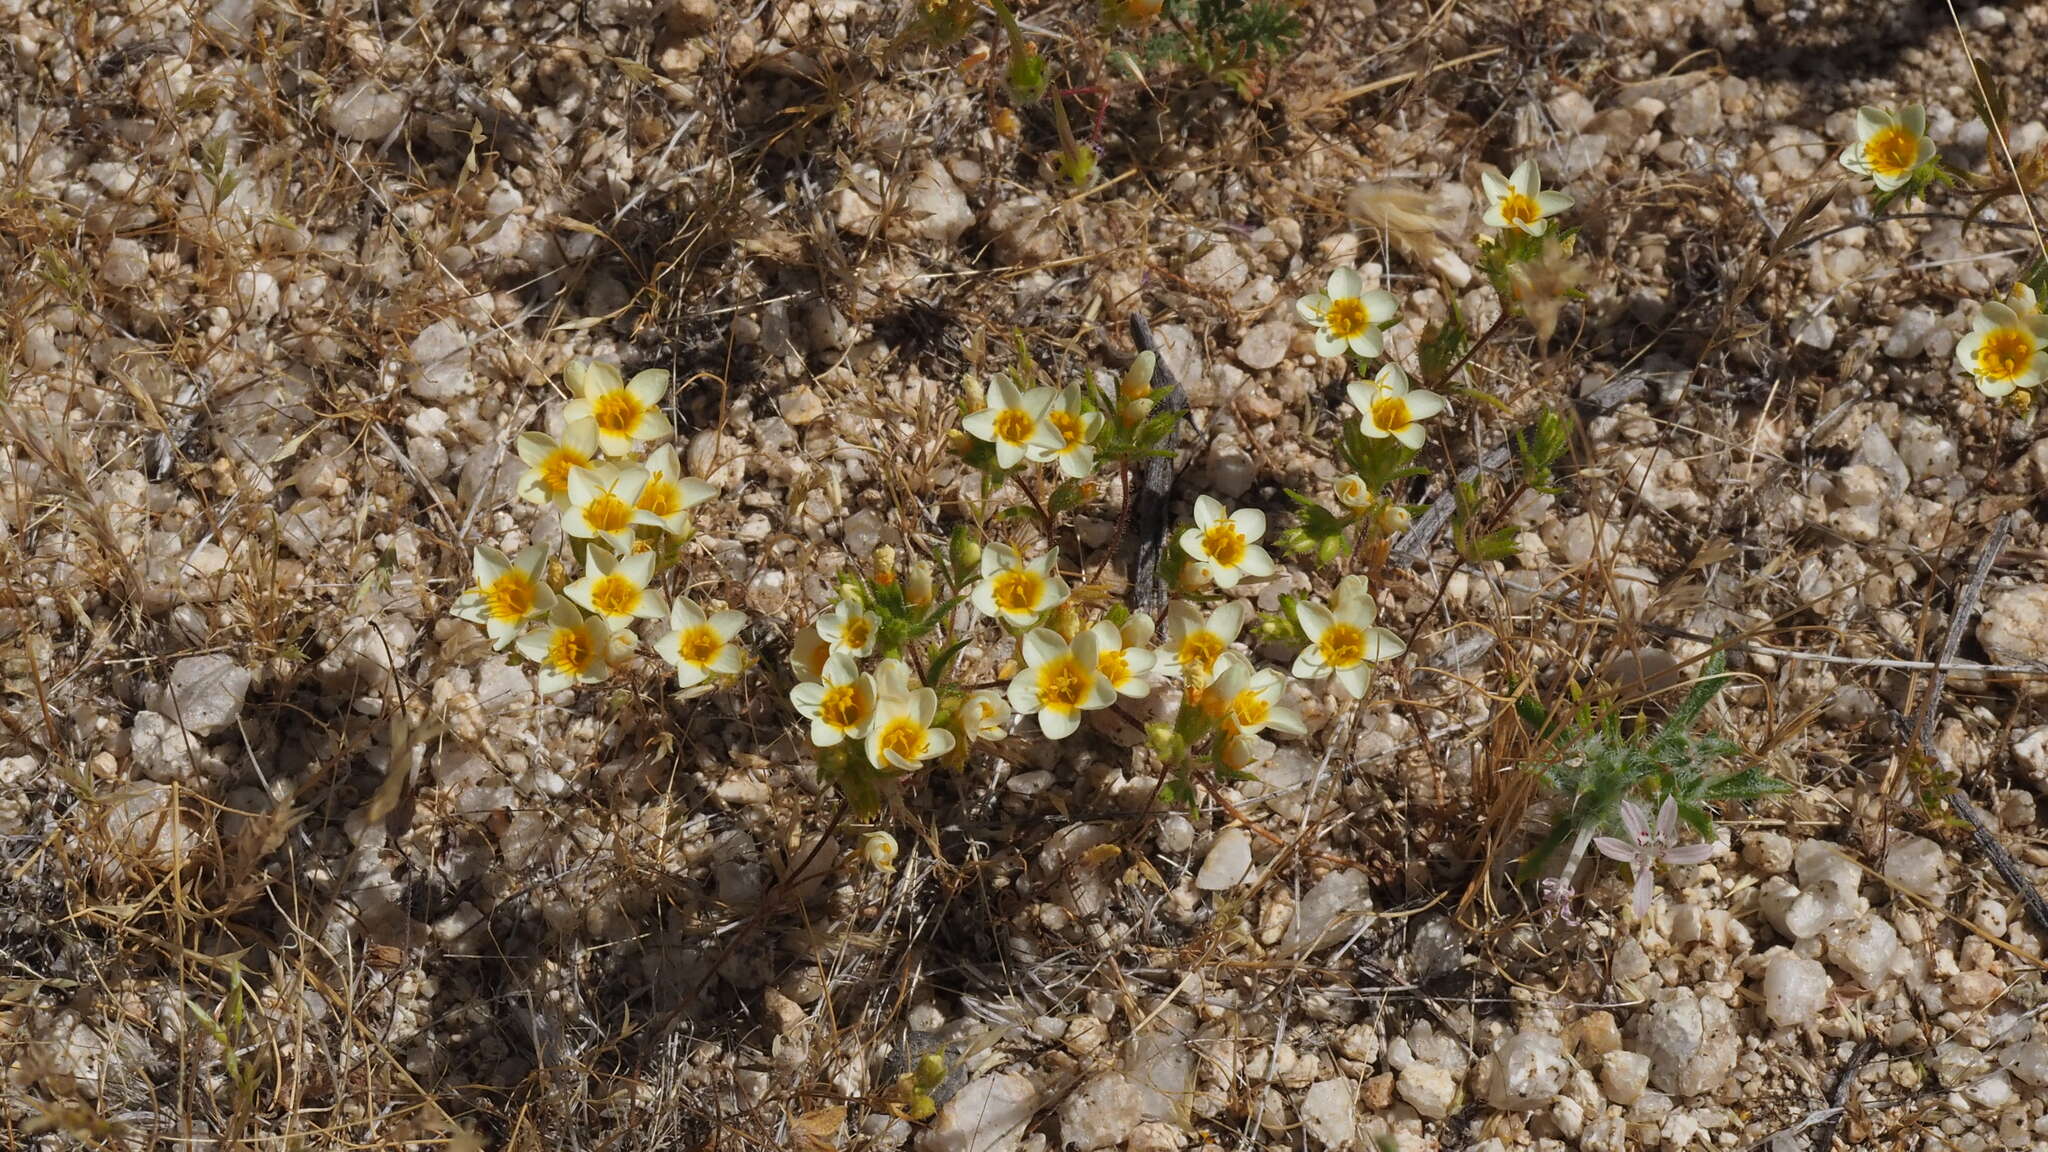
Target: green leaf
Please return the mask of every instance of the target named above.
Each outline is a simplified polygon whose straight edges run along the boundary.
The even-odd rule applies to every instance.
[[[942,649],[933,659],[926,676],[926,682],[928,686],[939,684],[943,681],[953,662],[969,642],[969,637],[962,637]]]

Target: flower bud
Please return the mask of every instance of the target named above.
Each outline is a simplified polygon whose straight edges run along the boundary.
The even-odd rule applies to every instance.
[[[1371,505],[1374,499],[1373,493],[1362,478],[1354,474],[1347,474],[1338,478],[1334,483],[1334,494],[1339,503],[1350,509],[1363,509]]]
[[[948,561],[957,577],[964,578],[978,571],[982,549],[980,544],[973,536],[967,525],[961,524],[955,526],[948,543]]]
[[[905,579],[904,594],[906,603],[913,607],[926,607],[934,601],[935,569],[929,561],[919,559],[910,569]]]
[[[894,584],[897,576],[896,565],[897,552],[895,548],[886,544],[877,546],[872,553],[872,579],[875,584],[885,586]]]
[[[893,873],[899,849],[896,839],[889,833],[881,831],[865,833],[860,842],[862,856],[868,865],[883,873]]]
[[[1146,726],[1148,742],[1163,763],[1174,764],[1184,760],[1188,751],[1186,740],[1170,724],[1159,722]]]
[[[1078,613],[1070,601],[1059,605],[1046,617],[1043,626],[1049,628],[1070,642],[1081,630],[1081,621]]]
[[[1396,503],[1388,502],[1380,507],[1376,514],[1376,525],[1381,535],[1390,536],[1407,531],[1412,524],[1412,516],[1404,506]]]

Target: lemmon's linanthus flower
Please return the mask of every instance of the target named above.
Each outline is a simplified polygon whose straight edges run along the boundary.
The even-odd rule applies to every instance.
[[[573,538],[598,540],[620,555],[633,552],[634,506],[646,482],[647,472],[637,467],[620,468],[600,464],[592,467],[571,469],[568,478],[569,509],[562,519],[563,529]]]
[[[1980,305],[1969,333],[1955,347],[1959,364],[1974,377],[1977,389],[1987,397],[2001,398],[2017,390],[2035,388],[2048,376],[2048,316],[2037,310],[2032,291],[2023,285],[2015,291],[2012,303],[1988,302]]]
[[[1632,801],[1624,800],[1619,804],[1619,814],[1629,834],[1629,840],[1601,836],[1594,840],[1594,847],[1605,857],[1629,864],[1634,875],[1632,907],[1635,917],[1640,918],[1648,913],[1652,898],[1654,865],[1660,860],[1668,864],[1688,865],[1701,863],[1712,857],[1718,849],[1717,841],[1682,846],[1677,843],[1678,808],[1675,799],[1667,797],[1659,812],[1654,830],[1648,825],[1645,811]]]
[[[545,695],[580,685],[600,682],[608,677],[612,658],[635,643],[632,633],[614,633],[600,616],[586,616],[567,599],[557,600],[544,624],[520,636],[516,650],[539,665],[539,689]]]
[[[1281,704],[1285,691],[1286,679],[1271,669],[1254,669],[1247,660],[1234,652],[1221,657],[1214,675],[1201,692],[1200,707],[1228,733],[1235,736],[1253,736],[1267,730],[1298,736],[1306,734],[1306,726],[1299,714]]]
[[[1395,318],[1399,310],[1399,299],[1384,290],[1363,291],[1361,276],[1355,268],[1341,267],[1331,273],[1324,292],[1306,295],[1297,299],[1297,311],[1301,318],[1316,326],[1314,345],[1318,354],[1325,357],[1341,357],[1348,351],[1363,357],[1375,357],[1381,354],[1383,345],[1381,329]]]
[[[1058,554],[1056,548],[1028,562],[1005,544],[993,543],[983,547],[980,557],[981,578],[973,587],[970,598],[975,609],[984,615],[1020,628],[1033,626],[1044,613],[1064,602],[1070,594],[1069,585],[1054,572]]]
[[[1121,626],[1109,620],[1100,621],[1088,629],[1096,644],[1098,668],[1117,695],[1134,699],[1149,696],[1152,686],[1148,676],[1157,663],[1157,655],[1147,647],[1155,632],[1154,619],[1148,613],[1137,613],[1127,618]]]
[[[883,873],[894,873],[899,851],[898,842],[892,834],[882,831],[871,831],[862,836],[860,844],[861,855],[868,865]]]
[[[800,683],[791,690],[790,697],[797,710],[810,721],[810,738],[815,747],[824,748],[865,737],[875,713],[877,699],[873,678],[861,672],[852,658],[842,653],[833,655],[826,661],[819,680]]]
[[[661,529],[671,535],[680,535],[687,529],[690,510],[716,496],[719,490],[708,482],[684,475],[676,449],[667,443],[650,455],[643,467],[648,477],[634,504],[636,522]]]
[[[835,604],[832,610],[819,617],[814,624],[818,635],[834,653],[841,653],[855,657],[865,657],[873,652],[879,629],[878,618],[850,599],[843,598]]]
[[[520,498],[536,504],[551,503],[564,510],[569,503],[568,478],[573,469],[590,467],[597,454],[598,436],[596,425],[590,419],[568,423],[559,440],[541,433],[529,432],[521,434],[516,441],[517,454],[529,466],[517,481],[516,490]]]
[[[887,684],[879,673],[876,679],[880,690],[874,718],[867,734],[865,746],[870,763],[881,771],[912,772],[925,761],[946,755],[955,746],[952,733],[931,726],[937,707],[936,691],[926,686],[903,692],[908,683],[893,678]]]
[[[1870,178],[1880,191],[1890,192],[1908,184],[1917,172],[1935,159],[1936,147],[1926,133],[1926,114],[1922,107],[1913,105],[1897,110],[1875,107],[1859,108],[1856,118],[1857,142],[1846,148],[1839,158],[1842,165],[1852,172]]]
[[[1061,437],[1060,446],[1051,448],[1035,447],[1027,450],[1027,458],[1038,463],[1056,463],[1064,475],[1075,480],[1085,479],[1094,473],[1096,465],[1096,450],[1093,443],[1104,422],[1100,413],[1086,410],[1080,389],[1069,388],[1057,391],[1054,401],[1045,414],[1045,419]]]
[[[1313,681],[1333,676],[1345,693],[1355,699],[1365,698],[1372,664],[1400,655],[1406,646],[1392,631],[1376,625],[1376,607],[1363,576],[1351,576],[1342,581],[1328,607],[1310,602],[1301,602],[1295,612],[1308,644],[1296,659],[1291,672],[1298,678]]]
[[[1573,206],[1575,200],[1565,193],[1542,190],[1540,173],[1534,161],[1522,161],[1505,180],[1491,172],[1482,173],[1482,186],[1490,203],[1484,215],[1485,223],[1496,228],[1515,228],[1531,236],[1541,236],[1549,229],[1551,218]]]
[[[962,419],[962,428],[971,435],[993,444],[999,468],[1015,468],[1030,452],[1056,450],[1066,443],[1058,430],[1046,417],[1056,397],[1053,388],[1040,387],[1020,392],[1013,380],[1004,374],[996,379],[993,393],[986,406]]]
[[[655,557],[651,553],[639,552],[621,559],[600,545],[592,545],[587,552],[589,569],[581,578],[564,588],[563,594],[585,609],[599,615],[615,630],[630,627],[635,619],[655,619],[668,614],[668,605],[662,593],[650,587],[653,578]]]
[[[1002,694],[990,689],[979,689],[967,694],[959,708],[960,727],[965,737],[970,741],[987,743],[1007,737],[1013,714],[1012,710]]]
[[[1169,607],[1167,618],[1167,642],[1154,669],[1164,675],[1178,675],[1192,688],[1198,688],[1210,678],[1217,660],[1231,648],[1243,626],[1247,607],[1240,601],[1228,601],[1219,605],[1206,616],[1196,606],[1178,600]]]
[[[1369,438],[1392,437],[1411,450],[1419,450],[1427,439],[1421,422],[1444,411],[1447,405],[1443,397],[1431,391],[1411,388],[1409,380],[1399,367],[1389,364],[1382,367],[1371,382],[1355,381],[1347,386],[1347,399],[1361,414],[1361,431]]]
[[[549,614],[556,598],[541,576],[547,557],[547,548],[536,544],[522,551],[516,559],[509,559],[498,549],[479,546],[472,551],[477,583],[459,597],[453,611],[457,617],[483,625],[495,648],[502,650],[514,644],[526,622]]]
[[[1361,477],[1355,474],[1346,474],[1337,478],[1333,483],[1333,492],[1338,502],[1345,507],[1354,510],[1361,510],[1371,507],[1375,502],[1376,498],[1372,490]]]
[[[1025,634],[1019,646],[1026,665],[1010,682],[1006,695],[1016,714],[1037,714],[1041,732],[1051,740],[1063,739],[1078,729],[1082,712],[1108,707],[1116,698],[1116,692],[1099,668],[1095,636],[1084,631],[1070,643],[1054,631],[1040,628]]]
[[[1229,512],[1215,498],[1204,495],[1197,499],[1194,510],[1195,526],[1184,531],[1179,538],[1182,550],[1204,570],[1205,576],[1219,588],[1231,589],[1246,577],[1259,579],[1272,576],[1277,569],[1269,554],[1257,544],[1267,527],[1264,512],[1250,508]]]
[[[688,689],[703,683],[712,676],[737,674],[744,665],[744,651],[731,641],[747,622],[742,612],[727,610],[708,614],[687,598],[679,598],[672,602],[670,613],[670,630],[654,641],[654,649],[659,656],[677,669],[680,688]]]
[[[599,449],[609,457],[627,456],[644,444],[672,436],[673,426],[660,409],[670,378],[666,370],[648,370],[637,373],[628,383],[616,366],[605,362],[577,359],[564,368],[564,377],[574,395],[564,409],[564,418],[572,424],[585,418],[595,424]]]

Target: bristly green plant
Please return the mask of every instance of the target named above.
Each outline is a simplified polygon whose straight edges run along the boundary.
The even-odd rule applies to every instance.
[[[1517,699],[1516,713],[1558,752],[1535,769],[1562,801],[1551,831],[1524,862],[1520,875],[1526,880],[1536,876],[1559,846],[1571,841],[1571,850],[1557,877],[1569,881],[1592,838],[1620,828],[1619,811],[1624,800],[1654,812],[1668,799],[1675,801],[1679,818],[1705,840],[1714,837],[1713,806],[1725,802],[1747,802],[1789,790],[1789,786],[1752,764],[1732,771],[1717,771],[1717,764],[1742,755],[1741,747],[1720,733],[1692,731],[1705,709],[1733,677],[1725,671],[1725,655],[1717,652],[1678,708],[1662,725],[1650,730],[1641,714],[1626,721],[1617,710],[1598,715],[1584,703],[1569,717],[1554,715],[1530,695]]]
[[[1146,52],[1154,60],[1185,63],[1212,80],[1230,84],[1247,100],[1251,95],[1252,70],[1260,61],[1280,58],[1291,52],[1303,29],[1290,5],[1274,0],[1168,0],[1161,11],[1171,30],[1152,38]]]

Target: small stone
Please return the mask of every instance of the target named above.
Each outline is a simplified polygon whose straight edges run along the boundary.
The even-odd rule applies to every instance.
[[[1957,445],[1939,424],[1917,415],[1907,415],[1902,422],[1898,454],[1903,464],[1915,479],[1950,476],[1956,472],[1959,460]]]
[[[1457,1080],[1450,1071],[1434,1064],[1419,1060],[1411,1062],[1400,1071],[1396,1084],[1396,1090],[1400,1097],[1425,1118],[1442,1119],[1448,1116],[1457,1096]]]
[[[2003,995],[2005,988],[2004,981],[1991,973],[1979,969],[1960,973],[1949,980],[1943,993],[1949,1008],[1960,1011],[1973,1011],[1991,1004]]]
[[[166,716],[186,730],[202,737],[215,735],[233,725],[239,717],[253,676],[250,671],[225,653],[183,658],[175,665],[167,684],[147,695],[150,709]]]
[[[1701,997],[1688,988],[1675,988],[1659,993],[1651,1009],[1638,1019],[1634,1032],[1637,1047],[1651,1059],[1651,1082],[1661,1091],[1686,1098],[1713,1091],[1735,1065],[1741,1042],[1727,1005],[1715,997]]]
[[[1357,1135],[1356,1103],[1357,1086],[1349,1079],[1337,1078],[1314,1083],[1303,1096],[1299,1109],[1300,1117],[1310,1136],[1325,1148],[1348,1149]]]
[[[1780,1027],[1798,1026],[1811,1021],[1825,1005],[1833,986],[1824,964],[1783,948],[1776,948],[1768,957],[1763,978],[1764,1010],[1769,1021]]]
[[[988,1075],[968,1083],[941,1108],[932,1124],[918,1141],[919,1152],[1011,1152],[1018,1147],[1024,1130],[1039,1104],[1039,1092],[1031,1080],[1021,1074],[1004,1072]]]
[[[1883,873],[1888,881],[1905,891],[1937,904],[1947,896],[1947,884],[1943,876],[1945,853],[1939,844],[1913,834],[1894,831],[1884,860]]]
[[[2025,1083],[2036,1088],[2048,1087],[2048,1042],[2036,1040],[2010,1045],[2001,1052],[1999,1059],[2002,1066]]]
[[[903,214],[910,234],[918,238],[950,244],[957,242],[974,222],[974,214],[963,192],[943,165],[933,160],[911,183],[905,195]]]
[[[1743,844],[1743,859],[1764,875],[1775,875],[1783,873],[1791,867],[1793,859],[1793,848],[1790,839],[1776,832],[1760,831],[1745,836]]]
[[[1923,307],[1915,307],[1904,310],[1895,322],[1883,348],[1884,355],[1894,359],[1912,359],[1922,355],[1929,337],[1941,327],[1941,317],[1931,310]]]
[[[1275,320],[1255,326],[1245,333],[1237,348],[1237,359],[1247,368],[1256,371],[1267,370],[1277,366],[1285,359],[1296,331],[1295,325],[1283,320]]]
[[[323,118],[332,131],[347,139],[362,141],[380,140],[392,134],[403,123],[410,101],[404,94],[392,91],[372,80],[361,80],[343,89],[322,110]]]
[[[1582,1052],[1581,1059],[1590,1064],[1592,1058],[1620,1049],[1621,1039],[1614,1013],[1606,1010],[1597,1010],[1581,1018],[1576,1024],[1578,1047]]]
[[[426,326],[415,338],[411,346],[411,372],[407,384],[409,391],[423,400],[440,401],[468,394],[474,390],[475,382],[471,369],[471,344],[468,336],[454,321],[445,319]]]
[[[1085,1152],[1114,1147],[1124,1141],[1142,1120],[1142,1095],[1120,1071],[1106,1071],[1091,1077],[1061,1103],[1059,1114],[1061,1141],[1065,1147]]]
[[[1999,663],[2023,663],[2048,661],[2048,585],[2029,585],[1997,591],[1986,597],[1977,635],[1992,660]]]
[[[1222,891],[1239,886],[1249,878],[1253,865],[1250,833],[1243,828],[1233,826],[1218,833],[1205,857],[1196,879],[1197,888],[1207,891]]]
[[[1284,949],[1297,953],[1311,951],[1328,943],[1340,932],[1349,930],[1354,918],[1371,910],[1369,877],[1362,871],[1347,870],[1330,873],[1309,890],[1297,905],[1294,918],[1282,943]]]
[[[1195,285],[1220,294],[1230,294],[1245,284],[1249,275],[1245,260],[1228,236],[1214,233],[1192,232],[1182,242],[1189,259],[1183,270],[1185,277]]]
[[[1997,811],[2001,823],[2008,829],[2019,830],[2031,827],[2036,822],[2037,806],[2033,794],[2023,789],[2012,788],[2003,790],[1999,793]]]
[[[1625,1107],[1635,1104],[1642,1096],[1647,1086],[1652,1064],[1650,1057],[1633,1051],[1615,1050],[1606,1055],[1601,1066],[1601,1090],[1612,1103]]]
[[[1897,933],[1887,921],[1875,914],[1867,914],[1854,920],[1832,926],[1825,934],[1827,958],[1867,989],[1876,990],[1890,974],[1891,966],[1899,948]]]
[[[1569,1072],[1559,1038],[1551,1033],[1518,1032],[1497,1047],[1490,1058],[1491,1066],[1485,1089],[1488,1105],[1501,1110],[1528,1110],[1543,1106],[1557,1096]]]
[[[816,392],[806,385],[783,395],[778,402],[778,411],[784,421],[795,427],[802,427],[826,415],[826,409]]]
[[[159,871],[182,867],[194,859],[199,849],[196,817],[177,802],[178,791],[171,786],[152,782],[128,784],[107,796],[101,819],[122,860],[137,863]]]

